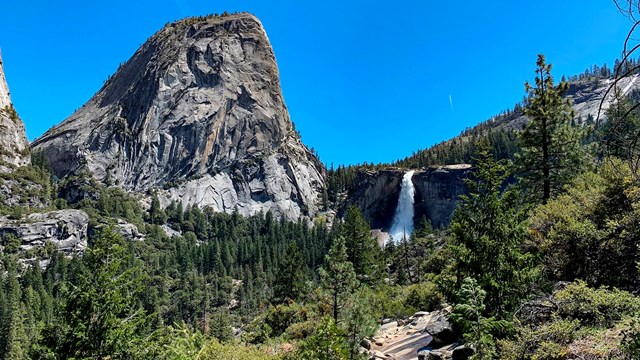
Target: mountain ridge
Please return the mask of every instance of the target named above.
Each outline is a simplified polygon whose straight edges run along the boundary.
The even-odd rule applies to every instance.
[[[106,184],[118,185],[129,191],[141,192],[158,191],[163,203],[178,201],[186,205],[212,206],[215,210],[227,212],[239,211],[245,215],[272,210],[279,216],[290,218],[315,214],[324,180],[324,166],[302,143],[290,119],[282,94],[275,55],[260,21],[248,12],[233,15],[190,18],[168,24],[149,39],[136,52],[83,107],[34,142],[33,147],[48,159],[56,176],[61,177],[87,170],[96,179]],[[237,171],[244,163],[255,165],[247,170]]]
[[[426,148],[416,151],[412,154],[391,164],[391,165],[412,168],[428,167],[434,165],[448,165],[472,161],[473,138],[486,137],[496,151],[499,158],[509,157],[513,155],[515,143],[515,131],[520,130],[527,120],[522,110],[524,106],[520,103],[514,106],[513,110],[508,110],[464,130],[458,135]],[[614,95],[614,91],[608,91],[614,80],[612,74],[602,77],[596,76],[585,79],[569,80],[569,90],[565,96],[570,97],[573,102],[573,108],[576,113],[575,119],[576,124],[593,124],[599,116],[599,121],[606,121],[606,111],[610,105]],[[622,95],[628,96],[640,90],[640,75],[636,74],[622,79],[616,84],[621,90]],[[606,99],[602,100],[606,93]]]
[[[9,89],[5,76],[2,58],[0,53],[0,173],[6,173],[11,172],[18,167],[29,165],[30,163],[29,143],[26,136],[25,125],[19,117],[11,101]]]

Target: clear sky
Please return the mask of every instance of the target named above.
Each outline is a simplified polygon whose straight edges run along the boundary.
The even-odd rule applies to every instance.
[[[612,63],[619,54],[630,22],[619,14],[611,0],[461,1],[419,0],[374,1],[332,0],[317,1],[165,0],[53,1],[49,0],[3,1],[0,5],[0,46],[13,101],[26,126],[29,139],[33,140],[68,116],[90,98],[121,63],[125,62],[146,39],[168,22],[189,16],[249,10],[260,18],[272,43],[280,69],[284,97],[292,118],[306,145],[315,148],[325,164],[342,164],[390,162],[458,134],[462,130],[513,106],[524,94],[523,81],[533,80],[536,55],[542,52],[554,66],[555,77],[580,73],[593,64]]]

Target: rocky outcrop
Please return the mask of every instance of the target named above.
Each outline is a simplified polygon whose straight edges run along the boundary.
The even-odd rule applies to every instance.
[[[115,232],[121,235],[125,239],[129,241],[145,241],[145,235],[139,231],[138,227],[131,223],[125,221],[121,219],[117,219],[116,223],[114,227]]]
[[[6,79],[4,72],[4,68],[0,51],[0,108],[5,108],[11,106],[12,104],[10,97],[10,94]]]
[[[46,195],[46,189],[44,189],[42,184],[34,182],[24,178],[15,179],[5,173],[6,174],[0,174],[0,203],[6,206],[16,208],[37,209],[47,207],[49,200]]]
[[[466,193],[466,187],[463,180],[469,175],[471,165],[463,164],[434,167],[415,171],[412,179],[415,189],[414,206],[416,222],[424,216],[429,219],[434,227],[440,227],[448,225],[460,195]],[[379,171],[365,170],[360,171],[356,174],[355,183],[341,212],[342,214],[349,205],[354,205],[358,207],[373,228],[386,230],[390,228],[398,201],[401,188],[402,177],[406,171],[405,169],[388,169]]]
[[[579,120],[584,124],[589,118],[596,119],[599,115],[601,120],[606,119],[606,111],[611,105],[614,100],[614,90],[609,88],[614,84],[614,79],[602,79],[595,81],[579,81],[571,83],[567,94],[572,100],[574,109]],[[621,95],[631,95],[631,93],[640,89],[640,75],[633,75],[619,80],[616,86]],[[599,108],[602,103],[602,109]]]
[[[349,193],[345,204],[337,214],[341,217],[349,206],[355,206],[359,208],[364,216],[368,221],[371,227],[377,229],[389,229],[391,224],[398,201],[401,188],[402,177],[405,171],[400,169],[376,170],[359,170],[356,175],[352,189]]]
[[[593,80],[589,79],[576,81],[569,84],[569,89],[565,95],[572,100],[572,107],[575,112],[577,123],[585,124],[591,121],[606,121],[606,111],[611,105],[614,99],[615,90],[611,89],[615,79],[603,79]],[[633,75],[617,81],[616,87],[622,95],[630,95],[634,92],[640,90],[640,75]],[[510,117],[500,123],[497,127],[500,128],[520,130],[527,123],[528,118],[520,113],[513,113]]]
[[[172,200],[181,201],[185,205],[212,206],[215,210],[249,215],[270,210],[277,216],[295,219],[302,215],[312,215],[316,212],[324,180],[324,167],[302,143],[291,121],[282,96],[274,53],[260,21],[250,14],[241,13],[222,17],[192,18],[169,24],[153,36],[114,74],[91,100],[67,119],[34,142],[35,149],[42,152],[49,161],[56,176],[62,177],[86,170],[101,182],[118,185],[129,191],[145,192],[151,189],[164,189],[157,194],[165,205]]]
[[[452,308],[448,307],[441,310],[430,312],[418,312],[409,318],[391,322],[381,326],[372,340],[368,350],[371,358],[400,360],[427,359],[451,359],[455,351],[457,359],[467,359],[471,354],[468,349],[464,350],[464,346],[459,346],[458,341],[460,336],[449,319]]]
[[[430,315],[430,320],[424,328],[423,331],[432,336],[432,341],[427,345],[437,348],[453,343],[458,339],[453,329],[453,325],[449,319],[449,314],[446,312],[437,312]]]
[[[4,73],[3,62],[0,54],[0,172],[6,173],[11,171],[17,167],[28,165],[30,162],[29,149],[29,143],[27,139],[24,124],[18,116],[11,101],[8,87]]]
[[[416,171],[412,179],[415,187],[415,219],[418,220],[425,216],[429,219],[433,227],[443,227],[449,225],[460,195],[467,193],[467,188],[463,180],[470,175],[471,170],[471,166],[467,164],[452,165],[431,167],[423,171]]]
[[[272,211],[277,217],[284,217],[290,220],[296,220],[302,217],[312,217],[318,209],[319,198],[323,181],[320,164],[313,165],[306,160],[300,161],[282,153],[275,153],[258,161],[238,161],[233,167],[214,175],[206,174],[196,180],[189,181],[158,193],[162,205],[166,206],[173,200],[181,202],[186,206],[190,204],[202,207],[212,207],[215,211],[231,213],[237,211],[243,215],[252,215],[262,212]]]
[[[19,249],[24,252],[28,252],[32,250],[44,249],[47,243],[52,243],[59,250],[70,256],[76,254],[81,253],[87,248],[87,233],[89,218],[85,212],[78,210],[62,210],[44,213],[37,213],[31,214],[19,220],[12,220],[4,217],[0,217],[0,237],[5,239],[10,236],[16,237],[20,242]]]

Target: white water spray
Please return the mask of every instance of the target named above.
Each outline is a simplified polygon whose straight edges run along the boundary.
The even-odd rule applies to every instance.
[[[412,179],[414,172],[413,170],[404,174],[402,181],[400,195],[390,231],[390,240],[397,244],[405,238],[409,238],[411,236],[413,229],[414,207],[414,197],[415,191]]]

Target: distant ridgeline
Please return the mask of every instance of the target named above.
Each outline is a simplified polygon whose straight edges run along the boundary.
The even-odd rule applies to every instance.
[[[497,159],[512,159],[519,148],[517,141],[517,132],[527,120],[523,113],[528,101],[526,95],[522,101],[490,119],[462,131],[458,136],[414,153],[410,156],[392,163],[365,163],[347,166],[330,167],[327,172],[327,184],[323,199],[325,207],[337,204],[354,190],[356,175],[360,170],[379,170],[397,168],[419,169],[433,166],[471,163],[477,152],[478,146],[481,142],[488,142]],[[616,75],[613,70],[605,64],[601,66],[595,65],[582,73],[568,78],[562,77],[571,84],[566,95],[573,98],[576,114],[574,125],[594,125],[601,99]],[[613,68],[618,70],[618,75],[632,71],[634,75],[640,73],[636,68],[640,65],[640,60],[631,59],[623,64],[617,59]],[[640,82],[630,81],[625,95],[635,101],[640,100]],[[612,91],[606,97],[613,96]],[[605,116],[604,110],[599,116]]]
[[[409,156],[392,164],[392,166],[411,168],[421,168],[434,165],[445,165],[471,162],[476,153],[478,142],[487,141],[490,145],[497,159],[512,158],[518,149],[516,130],[520,129],[526,121],[523,111],[528,101],[526,95],[521,102],[516,104],[512,109],[508,109],[498,115],[475,126],[464,130],[461,134],[451,139],[441,142],[426,149],[420,150]],[[572,76],[567,79],[562,77],[571,84],[567,95],[572,97],[575,105],[591,103],[597,107],[604,93],[614,77],[614,71],[605,64],[601,66],[595,65],[591,68],[587,68],[582,74]],[[593,105],[585,111],[581,108],[576,110],[575,124],[588,125],[594,125],[597,114],[593,114]],[[640,61],[631,59],[623,64],[619,60],[615,61],[614,69],[619,69],[617,74],[625,74],[638,66]],[[634,84],[625,95],[633,99],[640,97],[638,90],[639,86]],[[637,68],[632,74],[639,74]]]

